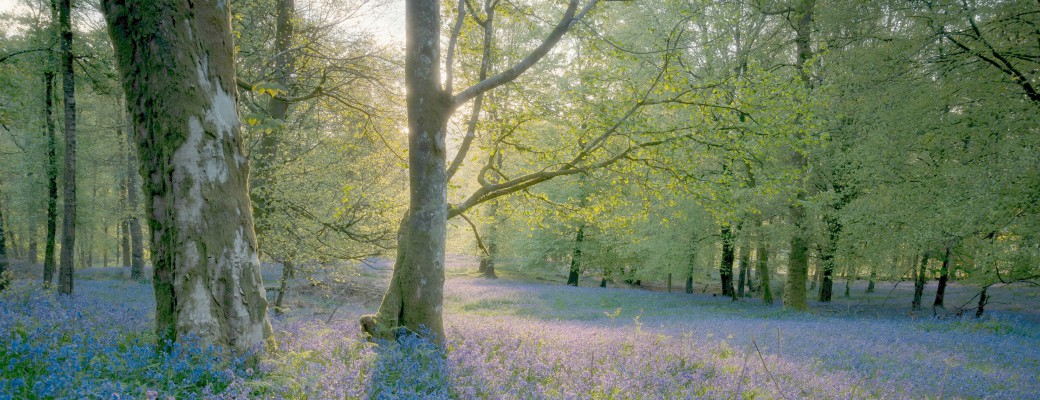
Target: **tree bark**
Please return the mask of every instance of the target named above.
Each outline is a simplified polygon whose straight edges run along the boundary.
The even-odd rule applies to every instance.
[[[398,255],[389,288],[376,315],[364,316],[361,321],[363,330],[375,339],[391,339],[397,336],[401,327],[442,343],[444,336],[442,313],[447,208],[445,135],[447,122],[451,112],[452,97],[440,87],[440,2],[427,0],[406,0],[406,55],[405,62],[409,143],[409,208],[399,230]]]
[[[57,181],[58,171],[56,130],[54,120],[53,100],[54,96],[53,91],[55,74],[49,70],[44,73],[45,94],[44,107],[47,147],[47,186],[46,235],[43,280],[45,286],[50,286],[53,281],[56,265],[56,259],[55,254],[56,250],[57,216]]]
[[[128,127],[127,132],[128,149],[126,161],[127,185],[127,199],[128,215],[126,227],[128,231],[130,255],[129,261],[131,280],[143,280],[144,258],[144,243],[139,215],[139,202],[138,195],[140,190],[138,161],[134,151],[137,147],[133,134],[133,123],[128,113],[127,116]]]
[[[787,280],[784,290],[784,307],[802,310],[807,309],[805,284],[808,279],[808,231],[808,224],[805,217],[804,203],[807,197],[804,188],[799,184],[795,201],[790,204],[789,209],[790,221],[794,228],[794,232],[790,240],[791,249]],[[811,88],[811,81],[806,69],[808,60],[812,57],[812,53],[810,37],[815,0],[801,0],[796,8],[794,25],[796,32],[795,42],[797,51],[796,66],[799,71],[802,83],[807,88]],[[808,163],[806,156],[797,151],[792,151],[792,163],[796,168],[807,170]]]
[[[736,299],[733,284],[733,273],[734,253],[732,229],[730,225],[727,224],[722,226],[721,230],[722,246],[722,254],[721,261],[719,265],[720,280],[722,291],[722,296],[728,296]]]
[[[769,304],[773,304],[773,297],[770,278],[770,272],[768,266],[768,250],[763,240],[759,238],[758,246],[756,250],[757,264],[758,273],[763,302]]]
[[[253,201],[257,235],[260,241],[262,251],[269,256],[278,259],[280,255],[272,254],[273,249],[266,245],[270,228],[269,218],[274,211],[271,186],[274,179],[274,171],[278,162],[278,153],[281,133],[280,128],[273,131],[262,133],[255,161],[255,170],[253,174],[251,196]],[[278,0],[276,7],[276,20],[274,65],[275,71],[274,80],[284,88],[289,89],[290,79],[295,69],[295,58],[291,48],[293,38],[295,31],[295,0]],[[267,104],[267,113],[269,118],[285,121],[287,116],[289,104],[278,96],[271,96]]]
[[[828,231],[828,239],[821,255],[822,262],[821,281],[821,286],[819,296],[819,301],[824,302],[831,302],[833,293],[833,277],[835,266],[835,262],[834,258],[837,251],[838,241],[841,229],[840,223],[835,216],[825,218]]]
[[[249,351],[273,336],[267,313],[268,304],[261,276],[248,189],[248,164],[244,154],[238,113],[230,14],[226,2],[213,0],[202,2],[103,0],[102,7],[114,47],[141,160],[152,245],[153,278],[156,300],[156,330],[159,343],[193,333],[204,341],[240,352]]]
[[[688,271],[687,269],[686,278],[684,292],[688,294],[692,294],[694,290],[693,283],[693,276],[695,272],[696,260],[696,252],[692,250],[689,258]]]
[[[569,270],[567,285],[574,286],[578,286],[579,282],[582,253],[582,245],[584,238],[584,224],[577,229],[575,240],[575,244]]]
[[[869,277],[868,285],[866,289],[865,293],[873,293],[875,292],[875,288],[876,272],[875,268],[872,264],[871,269],[871,271]]]
[[[490,279],[496,279],[497,275],[495,271],[495,257],[497,253],[497,201],[493,201],[488,206],[486,213],[487,220],[492,221],[485,225],[484,241],[486,245],[487,254],[481,253],[480,262],[478,270],[481,276]]]
[[[745,296],[745,287],[748,283],[748,271],[749,255],[748,246],[744,245],[740,250],[740,255],[739,262],[740,264],[738,272],[737,297],[742,298]]]
[[[925,284],[925,273],[930,257],[930,252],[925,252],[921,259],[920,265],[915,274],[915,287],[912,305],[912,310],[919,310],[921,306],[923,291]]]
[[[944,307],[944,297],[945,291],[949,277],[949,269],[951,254],[952,243],[945,245],[943,260],[938,281],[938,285],[933,305],[933,307]]]
[[[989,286],[985,286],[980,293],[975,316],[977,318],[981,318],[984,314],[984,308],[988,301],[987,291]]]
[[[3,291],[8,285],[8,276],[7,269],[9,264],[7,256],[5,228],[2,203],[0,204],[0,291]],[[0,202],[4,201],[3,200],[2,194],[0,194]]]
[[[282,274],[280,280],[278,292],[274,307],[274,312],[279,315],[284,313],[283,303],[284,297],[288,287],[288,281],[291,277],[294,266],[292,259],[288,259],[283,262]]]
[[[71,294],[74,288],[73,281],[74,256],[76,233],[76,125],[75,82],[73,66],[74,60],[72,52],[72,44],[73,36],[71,24],[71,7],[70,0],[58,0],[59,12],[60,52],[63,81],[65,144],[63,181],[64,193],[64,206],[62,230],[62,243],[58,281],[58,292],[64,294]]]

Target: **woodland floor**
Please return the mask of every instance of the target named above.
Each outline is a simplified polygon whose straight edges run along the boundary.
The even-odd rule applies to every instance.
[[[101,336],[147,337],[152,304],[150,284],[125,282],[126,268],[93,268],[77,272],[77,297],[52,301],[57,307],[76,312],[21,306],[39,294],[0,298],[0,310],[24,322],[0,325],[0,339],[12,337],[11,351],[0,355],[10,371],[0,374],[0,398],[19,398],[19,393],[45,393],[61,398],[92,397],[99,393],[119,393],[124,398],[279,398],[604,398],[897,398],[974,398],[1013,399],[1040,398],[1040,290],[1020,287],[994,287],[986,318],[934,318],[930,307],[916,313],[908,312],[913,283],[878,283],[876,293],[864,294],[865,282],[854,282],[846,299],[843,281],[836,281],[834,301],[829,305],[811,301],[809,313],[795,313],[751,298],[736,302],[712,294],[712,283],[697,283],[698,294],[673,293],[633,288],[599,288],[597,277],[582,278],[590,287],[566,287],[562,273],[523,274],[500,267],[498,281],[476,277],[476,259],[452,255],[444,294],[448,356],[441,359],[417,343],[389,343],[380,351],[358,339],[357,317],[375,310],[388,279],[390,263],[383,261],[293,279],[286,297],[286,313],[273,319],[279,346],[255,371],[241,367],[200,366],[195,358],[139,367],[149,371],[141,376],[98,372],[111,369],[97,359],[134,358],[133,354],[102,357],[88,353]],[[25,336],[74,338],[54,340],[51,348],[32,347],[28,358],[14,350]],[[946,294],[950,308],[969,302],[978,290],[954,283]],[[269,288],[276,287],[281,268],[265,264],[264,279]],[[55,369],[75,369],[60,380],[42,372]],[[96,352],[119,351],[129,345],[98,346]],[[79,364],[68,366],[68,351],[80,352]],[[74,332],[97,332],[82,345]],[[931,304],[935,283],[925,289],[925,304]],[[59,365],[26,363],[35,356]],[[36,271],[21,267],[19,277],[31,277]]]

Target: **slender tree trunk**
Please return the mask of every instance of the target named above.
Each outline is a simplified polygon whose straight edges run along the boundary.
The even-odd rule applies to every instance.
[[[251,197],[253,201],[257,235],[263,252],[276,259],[285,258],[283,254],[272,254],[278,250],[266,245],[271,228],[270,216],[275,212],[272,200],[274,175],[278,162],[281,128],[262,134],[257,154],[254,158],[255,168],[252,178]],[[291,77],[295,71],[295,56],[291,48],[295,29],[295,0],[278,0],[276,8],[276,21],[274,66],[275,70],[274,79],[281,86],[288,89],[291,83]],[[277,120],[286,121],[289,103],[273,95],[268,101],[266,110],[269,117]]]
[[[747,273],[748,255],[747,246],[743,246],[740,251],[738,274],[736,293],[736,297],[743,298],[745,294],[745,286],[747,282]]]
[[[926,280],[925,275],[926,270],[930,257],[930,252],[925,252],[921,259],[920,265],[915,274],[915,287],[912,305],[912,310],[919,310],[921,307],[923,292]]]
[[[133,122],[127,113],[127,133],[128,149],[126,161],[127,187],[127,201],[128,215],[126,229],[128,230],[130,254],[129,260],[131,280],[143,280],[144,258],[144,243],[139,215],[139,202],[138,197],[140,186],[138,179],[140,175],[135,149],[137,149],[133,133]]]
[[[789,205],[790,222],[793,226],[793,232],[790,242],[791,249],[787,280],[784,289],[784,306],[800,310],[807,309],[806,294],[806,282],[808,278],[808,221],[806,221],[804,205],[807,198],[804,188],[799,187],[797,192],[796,200]],[[811,89],[811,80],[806,69],[808,60],[812,57],[812,53],[810,36],[815,0],[801,0],[796,7],[793,24],[796,32],[795,42],[797,51],[796,64],[802,83],[807,89]],[[797,168],[807,171],[808,161],[806,156],[797,151],[792,151],[792,164]]]
[[[62,239],[58,291],[63,294],[71,294],[73,290],[74,251],[75,247],[76,231],[76,119],[74,61],[72,51],[71,0],[59,0],[59,19],[64,101],[65,141],[64,170],[64,205]]]
[[[835,258],[841,227],[840,223],[836,217],[826,217],[826,223],[829,235],[827,242],[823,249],[821,256],[822,261],[821,282],[821,287],[819,295],[819,301],[824,302],[831,302],[833,293],[833,277],[835,266]]]
[[[850,297],[851,283],[857,278],[851,270],[851,264],[846,270],[845,282],[845,286],[844,297],[848,298]]]
[[[109,263],[108,256],[109,247],[103,243],[102,246],[102,266],[106,267],[110,265]],[[102,230],[102,234],[103,232],[102,238],[107,238],[109,233],[110,228],[108,224],[103,221]]]
[[[447,208],[446,155],[445,143],[446,125],[451,113],[452,96],[440,87],[440,2],[425,0],[406,0],[406,33],[405,84],[407,88],[407,109],[409,125],[409,181],[410,197],[408,214],[403,220],[399,235],[398,255],[389,288],[376,315],[362,317],[362,329],[375,338],[392,338],[398,335],[398,328],[403,328],[440,341],[444,339],[442,312]]]
[[[571,260],[567,284],[571,286],[579,286],[579,281],[581,264],[582,250],[582,245],[584,238],[584,227],[583,225],[578,228],[576,233],[574,250]]]
[[[267,313],[268,304],[261,276],[248,189],[248,164],[245,158],[238,114],[230,12],[225,1],[202,2],[102,0],[102,7],[109,29],[141,159],[152,244],[153,283],[156,300],[156,337],[162,343],[191,333],[206,342],[244,352],[273,337]]]
[[[722,259],[719,263],[719,281],[722,286],[722,296],[734,297],[733,282],[733,233],[732,228],[728,225],[723,225],[721,233],[722,241]]]
[[[38,246],[37,239],[35,235],[36,231],[35,229],[31,229],[33,236],[29,240],[26,258],[27,262],[31,264],[38,264],[39,260],[38,253]]]
[[[760,239],[756,251],[758,273],[763,302],[769,304],[773,304],[773,297],[771,285],[770,272],[768,265],[768,250],[763,240]]]
[[[685,293],[694,293],[694,271],[697,265],[697,252],[691,252],[690,257],[690,264],[686,270],[686,282]]]
[[[4,223],[3,208],[1,203],[0,206],[0,291],[3,291],[8,285],[8,276],[7,269],[9,264],[7,255],[5,229],[6,227]],[[0,195],[0,202],[4,201],[2,195]]]
[[[46,235],[43,280],[45,286],[50,286],[53,281],[56,267],[56,253],[57,197],[58,164],[57,157],[57,141],[54,121],[53,100],[54,96],[53,91],[55,74],[49,70],[44,75],[45,97],[44,101],[45,107],[44,115],[45,119],[47,147],[47,210]]]
[[[988,301],[987,291],[989,286],[985,286],[980,293],[975,316],[977,318],[981,318],[984,314],[984,308]]]
[[[952,243],[945,246],[940,275],[938,279],[938,285],[933,305],[933,307],[944,307],[944,297],[945,291],[949,277],[949,266],[950,264]]]
[[[119,185],[119,203],[122,213],[117,225],[118,251],[119,264],[122,266],[131,266],[130,254],[129,219],[132,212],[128,205],[129,176],[137,173],[128,167],[123,169],[124,176]],[[130,143],[131,137],[129,137],[130,131],[129,126],[117,128],[117,135],[121,140],[123,154],[128,154],[131,150]],[[121,98],[119,107],[121,114],[125,116],[125,111],[126,107]]]
[[[877,279],[877,268],[874,264],[870,264],[870,279],[867,283],[867,293],[874,293],[874,283]]]
[[[294,266],[292,259],[288,259],[283,262],[283,269],[279,285],[278,294],[275,301],[274,310],[276,314],[280,315],[284,313],[283,303],[284,297],[288,287],[288,281],[291,277]]]
[[[493,279],[497,278],[495,270],[495,257],[497,253],[497,201],[492,201],[486,210],[486,216],[490,223],[486,224],[484,239],[486,246],[487,254],[481,253],[480,262],[478,269],[479,274],[486,278]]]

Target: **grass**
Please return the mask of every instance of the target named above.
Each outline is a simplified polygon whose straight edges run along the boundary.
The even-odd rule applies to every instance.
[[[534,279],[524,281],[484,280],[456,270],[445,286],[445,322],[448,333],[445,350],[413,337],[374,346],[359,338],[356,315],[372,310],[370,305],[312,295],[313,304],[335,302],[339,310],[333,319],[300,297],[289,315],[273,319],[278,344],[253,365],[188,340],[163,353],[153,345],[151,288],[146,284],[121,281],[102,273],[77,281],[77,295],[63,298],[22,280],[0,295],[0,399],[15,398],[325,398],[600,399],[700,398],[784,399],[807,398],[1040,398],[1040,328],[1035,322],[1010,317],[940,320],[889,313],[793,313],[754,301],[734,302],[707,294],[664,293],[630,289],[570,287]],[[382,280],[359,277],[377,286]]]

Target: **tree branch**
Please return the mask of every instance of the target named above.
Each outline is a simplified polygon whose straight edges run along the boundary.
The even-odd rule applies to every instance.
[[[457,15],[456,21],[451,32],[447,49],[444,68],[446,77],[445,80],[445,92],[452,93],[453,89],[453,63],[455,50],[460,33],[465,19],[467,2],[463,0],[458,0]]]
[[[462,164],[475,137],[476,128],[483,103],[484,91],[476,95],[467,127],[467,131],[457,153],[446,172],[446,178],[449,183],[452,178]],[[494,8],[489,6],[486,10],[487,14],[483,25],[484,29],[484,35],[482,56],[478,79],[481,82],[486,79],[491,62],[491,50],[493,42],[493,26]],[[448,93],[452,92],[449,86]]]
[[[486,92],[515,79],[525,72],[544,57],[561,39],[575,22],[582,19],[600,0],[591,0],[580,12],[576,14],[579,0],[570,0],[568,7],[560,21],[541,44],[523,59],[508,69],[481,81],[467,88],[453,97],[451,109],[454,109],[474,98],[480,93]]]

